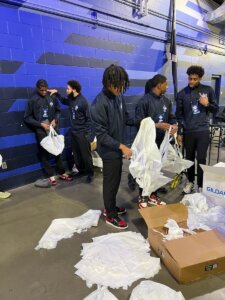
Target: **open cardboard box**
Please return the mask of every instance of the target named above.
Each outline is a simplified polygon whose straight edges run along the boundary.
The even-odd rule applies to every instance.
[[[165,232],[163,228],[168,218],[174,219],[181,228],[187,228],[187,222],[188,212],[187,207],[180,203],[178,204],[172,204],[164,206],[151,207],[138,210],[144,219],[148,227],[148,238],[151,247],[161,259],[171,274],[181,283],[186,283],[206,277],[209,275],[220,273],[225,271],[225,237],[216,231],[213,230],[207,231],[200,230],[193,235],[186,235],[182,238],[168,241],[163,241],[163,237],[159,232]]]

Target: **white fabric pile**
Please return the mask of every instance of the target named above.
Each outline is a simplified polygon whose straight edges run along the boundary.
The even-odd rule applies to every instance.
[[[185,300],[181,292],[177,292],[170,288],[162,284],[161,284],[148,280],[144,281],[142,281],[139,285],[134,288],[131,295],[130,300]]]
[[[221,234],[225,235],[225,208],[218,206],[214,206],[209,200],[207,201],[206,197],[198,192],[194,194],[186,195],[181,202],[188,207],[188,217],[187,224],[190,230],[198,229],[209,230],[214,229],[218,230]]]
[[[126,289],[135,281],[141,278],[145,278],[147,279],[152,277],[158,273],[160,269],[160,258],[155,258],[150,256],[150,247],[148,241],[144,239],[140,233],[130,232],[123,232],[119,233],[113,233],[94,238],[92,243],[82,243],[83,249],[81,253],[82,259],[74,267],[78,270],[74,273],[86,281],[87,286],[90,287],[95,284],[116,289],[121,288]]]
[[[99,286],[98,285],[98,289],[93,292],[82,300],[117,300],[119,299],[115,297],[107,288],[108,287],[101,286],[103,287]]]
[[[97,226],[101,214],[101,210],[88,210],[87,212],[80,216],[79,217],[71,218],[54,219],[49,227],[42,237],[35,249],[36,250],[38,250],[42,248],[45,249],[54,249],[59,241],[63,239],[67,239],[72,237],[74,233],[82,233],[80,232],[85,231],[89,228],[93,226]]]
[[[161,155],[159,150],[155,142],[156,137],[156,133],[155,124],[150,117],[142,120],[140,128],[131,148],[132,150],[132,155],[131,162],[129,168],[130,172],[135,179],[139,186],[143,189],[142,196],[149,196],[152,192],[156,190],[160,187],[168,183],[171,179],[162,175],[161,170],[162,165],[161,160]]]
[[[183,238],[183,232],[182,228],[180,228],[176,221],[172,219],[168,219],[166,224],[163,226],[168,229],[168,234],[164,236],[166,240],[171,240],[176,239]]]

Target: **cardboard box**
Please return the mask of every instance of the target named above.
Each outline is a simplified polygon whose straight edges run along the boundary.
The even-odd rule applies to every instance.
[[[219,164],[218,163],[218,168],[217,165],[213,166],[210,166],[200,165],[204,172],[202,193],[208,197],[215,205],[219,205],[225,207],[225,167],[219,167],[219,166],[223,164]]]
[[[180,227],[187,228],[187,221],[188,213],[187,209],[184,205],[179,203],[180,204],[172,204],[164,206],[151,207],[139,210],[147,225],[148,229],[148,238],[151,247],[161,259],[169,271],[179,283],[186,283],[215,274],[220,273],[225,271],[225,237],[213,230],[207,231],[200,230],[194,235],[186,235],[182,238],[168,241],[163,241],[163,236],[158,232],[164,232],[164,226],[168,219],[169,218],[176,220]]]

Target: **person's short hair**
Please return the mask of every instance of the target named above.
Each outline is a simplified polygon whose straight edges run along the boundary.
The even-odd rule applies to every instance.
[[[82,88],[81,85],[78,81],[74,80],[71,80],[66,83],[72,88],[72,89],[77,91],[77,93],[81,93],[80,92]]]
[[[48,88],[48,84],[46,80],[42,79],[40,79],[36,82],[36,86],[39,90],[41,87]]]
[[[164,75],[158,74],[155,75],[155,76],[147,81],[145,85],[145,94],[149,93],[152,89],[153,88],[157,86],[159,84],[161,84],[167,81],[167,79]]]
[[[187,72],[186,72],[188,76],[193,75],[194,75],[194,74],[199,76],[201,78],[203,77],[205,72],[203,67],[197,65],[194,65],[190,66],[187,70]]]
[[[102,82],[104,87],[107,89],[112,85],[113,87],[118,88],[123,88],[124,93],[125,92],[129,86],[129,77],[126,71],[123,67],[112,64],[113,65],[111,65],[105,69],[103,76]]]

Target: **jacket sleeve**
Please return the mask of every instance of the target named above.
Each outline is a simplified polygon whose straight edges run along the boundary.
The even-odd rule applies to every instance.
[[[176,114],[175,112],[177,123],[178,121],[178,135],[181,135],[183,131],[183,94],[180,92],[177,97],[176,104]]]
[[[94,124],[96,136],[99,143],[110,148],[114,150],[118,150],[119,148],[120,142],[116,140],[109,135],[108,126],[108,118],[106,108],[103,103],[97,100],[95,100],[93,104],[91,106],[91,117]]]
[[[61,109],[58,101],[55,97],[54,101],[55,109],[55,118],[54,118],[58,124],[60,117],[61,113]]]
[[[168,120],[169,124],[170,124],[172,125],[177,123],[176,117],[173,112],[173,108],[172,103],[173,102],[169,101],[169,107],[168,116]]]
[[[211,87],[209,93],[209,107],[208,105],[207,110],[211,113],[217,113],[219,109],[219,105],[218,107],[216,96],[214,91]]]
[[[69,101],[68,97],[62,97],[60,93],[55,93],[53,96],[59,101],[63,104],[68,106],[69,105]]]
[[[147,102],[143,99],[145,98],[141,98],[137,104],[136,108],[135,109],[135,117],[136,125],[139,127],[142,120],[147,117],[147,110],[148,112]]]
[[[83,106],[84,113],[87,126],[88,130],[88,134],[91,135],[92,131],[92,124],[93,126],[92,122],[90,110],[90,106],[88,102],[85,99]]]
[[[27,104],[27,105],[24,115],[24,119],[25,123],[26,123],[35,127],[40,128],[41,128],[41,124],[40,121],[36,120],[33,115],[33,103],[30,99]]]

